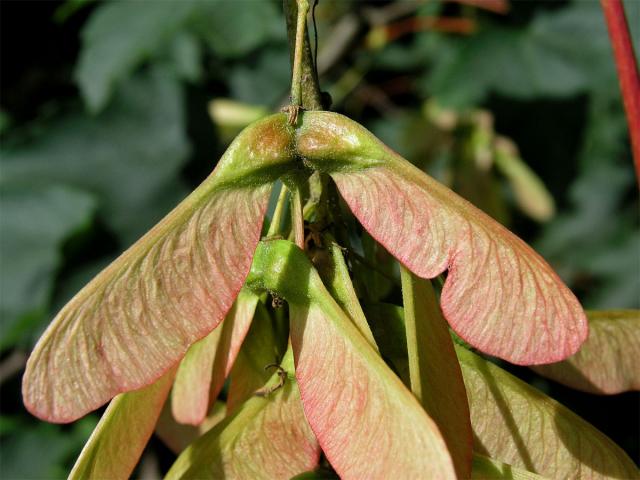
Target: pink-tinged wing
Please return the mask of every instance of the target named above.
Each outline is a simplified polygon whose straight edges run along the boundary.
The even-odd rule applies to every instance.
[[[579,390],[597,394],[615,394],[632,390],[640,390],[640,310],[620,310],[618,311],[595,311],[587,312],[590,328],[589,338],[576,354],[559,363],[538,366],[533,368],[539,374]]]
[[[547,478],[570,479],[590,479],[603,478],[626,479],[640,478],[640,473],[634,463],[622,449],[598,430],[562,405],[488,361],[461,347],[456,347],[462,369],[468,395],[475,440],[474,451],[510,465],[542,475]]]
[[[225,316],[245,280],[259,236],[273,178],[264,174],[265,166],[274,171],[291,161],[291,138],[284,115],[276,115],[248,127],[231,145],[210,177],[165,218],[88,284],[61,310],[38,343],[28,363],[23,381],[23,396],[26,407],[36,416],[52,422],[70,422],[103,404],[118,393],[140,388],[153,382],[178,361],[190,345],[210,332]]]
[[[290,241],[272,240],[258,245],[247,284],[251,288],[275,292],[288,301],[290,316],[290,334],[295,362],[295,370],[305,415],[331,465],[343,479],[407,478],[456,478],[454,467],[444,440],[437,427],[412,394],[395,375],[326,290],[319,275],[304,252]]]
[[[320,454],[318,443],[305,418],[300,399],[300,395],[294,379],[287,379],[283,386],[265,397],[253,396],[241,405],[222,422],[206,433],[187,448],[178,458],[166,476],[166,480],[187,479],[218,479],[287,480],[296,475],[312,469],[317,466]],[[278,374],[273,374],[268,386],[278,383]]]
[[[537,364],[558,361],[575,353],[587,337],[588,329],[585,315],[577,299],[545,261],[520,239],[469,203],[419,170],[390,150],[365,129],[345,117],[327,112],[307,112],[298,135],[298,148],[301,155],[312,165],[331,174],[348,205],[367,231],[416,275],[430,279],[448,269],[448,275],[441,297],[442,310],[453,329],[465,340],[482,351],[518,364]]]
[[[129,478],[137,463],[153,431],[170,389],[175,373],[173,368],[153,384],[137,391],[121,394],[113,399],[82,451],[69,475],[70,480],[94,478],[99,479],[122,479]]]
[[[335,304],[332,314],[313,303],[309,306],[295,305],[290,302],[292,343],[296,360],[296,374],[306,417],[316,435],[327,458],[342,479],[435,478],[439,479],[456,478],[452,461],[444,441],[437,427],[416,400]]]
[[[241,290],[232,307],[221,326],[213,331],[203,339],[192,345],[181,362],[177,373],[172,392],[172,412],[174,417],[179,423],[195,425],[201,424],[207,415],[210,407],[217,397],[232,367],[253,318],[258,299],[257,295],[248,290]]]

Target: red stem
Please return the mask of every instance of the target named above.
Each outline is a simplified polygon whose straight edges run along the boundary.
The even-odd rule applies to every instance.
[[[437,17],[429,16],[427,17],[413,17],[395,22],[386,26],[386,42],[392,42],[407,34],[428,30],[432,30],[446,33],[471,34],[476,30],[476,23],[471,19],[460,17]]]
[[[448,0],[455,2],[466,5],[472,6],[478,8],[488,10],[494,13],[503,14],[507,14],[510,8],[509,0]]]
[[[637,178],[640,185],[640,80],[631,37],[626,20],[622,0],[600,0],[603,9],[614,53],[622,95],[628,123]]]

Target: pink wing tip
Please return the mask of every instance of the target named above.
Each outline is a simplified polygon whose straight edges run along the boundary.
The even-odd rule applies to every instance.
[[[589,328],[586,315],[581,307],[571,316],[562,321],[562,325],[572,325],[566,329],[570,332],[559,342],[544,345],[536,344],[535,338],[523,349],[519,349],[508,343],[500,343],[500,339],[492,338],[485,341],[478,341],[477,337],[461,328],[464,324],[453,322],[443,302],[442,309],[445,317],[456,334],[466,342],[486,354],[500,358],[513,364],[525,366],[555,363],[563,360],[575,354],[582,346],[589,336]]]
[[[24,384],[24,378],[23,380],[23,390],[22,388],[23,404],[28,412],[39,419],[50,423],[63,424],[71,423],[77,420],[86,414],[74,415],[67,412],[53,412],[46,408],[42,408],[42,405],[36,402],[32,402],[28,396]]]

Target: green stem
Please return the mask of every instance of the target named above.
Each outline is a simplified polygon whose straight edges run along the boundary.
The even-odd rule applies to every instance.
[[[459,478],[469,478],[472,454],[472,434],[467,396],[460,367],[449,331],[448,324],[443,316],[431,282],[416,276],[405,267],[401,265],[402,292],[411,390],[439,427],[451,455]]]
[[[297,0],[298,12],[297,11],[296,34],[294,52],[293,71],[291,89],[291,101],[293,106],[302,106],[302,97],[301,93],[302,85],[302,60],[303,56],[304,40],[307,36],[306,27],[306,20],[309,8],[308,0]]]
[[[422,337],[420,318],[425,312],[420,308],[422,305],[417,304],[416,299],[417,294],[416,289],[418,288],[410,271],[401,265],[400,267],[401,275],[403,303],[405,316],[405,323],[411,390],[424,407],[424,394],[423,396],[425,375],[423,363],[421,357],[425,353],[421,351],[418,338]]]
[[[283,5],[286,19],[292,65],[295,71],[296,57],[296,47],[300,47],[298,59],[300,81],[292,83],[292,104],[300,106],[306,110],[322,110],[322,98],[312,57],[310,45],[306,28],[303,28],[302,34],[298,36],[298,27],[301,20],[306,26],[306,14],[301,18],[298,14],[298,8],[296,0],[283,0]],[[299,103],[295,103],[293,90],[295,83],[299,85],[300,96]],[[308,11],[308,2],[305,0],[305,2]]]
[[[266,237],[268,238],[273,237],[279,234],[285,205],[288,191],[287,187],[283,184],[281,188],[274,212]]]
[[[347,266],[342,253],[342,249],[328,233],[326,236],[329,259],[329,263],[328,268],[320,269],[319,267],[319,272],[328,290],[343,310],[349,317],[373,349],[378,350],[373,334],[358,299],[355,289],[351,280]]]

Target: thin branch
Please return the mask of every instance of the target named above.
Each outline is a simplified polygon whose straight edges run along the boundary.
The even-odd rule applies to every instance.
[[[302,71],[302,62],[304,43],[305,38],[308,38],[306,27],[306,19],[309,8],[308,0],[297,0],[298,11],[296,23],[296,36],[294,50],[294,58],[292,71],[291,98],[292,105],[297,107],[302,105],[301,91]]]
[[[310,45],[306,28],[302,39],[302,43],[300,63],[300,85],[301,105],[304,110],[322,110],[322,98],[312,57]],[[296,36],[298,24],[298,10],[296,0],[283,0],[283,4],[286,20],[289,41],[290,55],[292,65],[295,65],[294,59],[295,55],[296,40]]]

